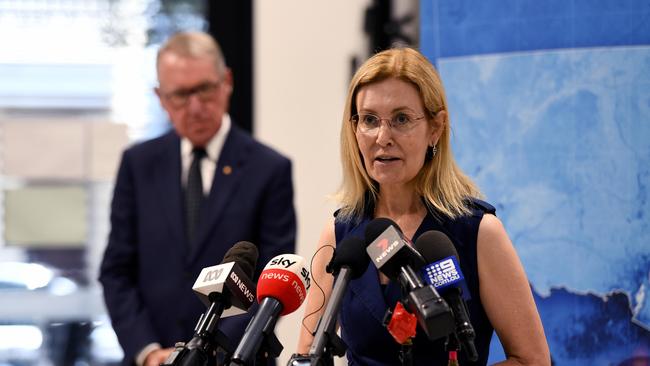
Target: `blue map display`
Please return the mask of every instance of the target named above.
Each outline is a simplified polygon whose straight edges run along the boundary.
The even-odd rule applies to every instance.
[[[647,0],[420,0],[420,49],[439,69],[448,94],[453,134],[453,146],[461,167],[478,182],[490,203],[494,204],[524,264],[543,323],[554,365],[650,365],[650,205],[649,200],[650,172],[650,7]],[[504,359],[503,349],[496,338],[491,347],[490,363]]]
[[[505,225],[526,269],[544,325],[554,363],[558,365],[617,365],[647,362],[650,350],[650,46],[622,46],[603,48],[568,49],[438,58],[438,66],[447,91],[453,132],[452,137],[455,154],[462,169],[475,179]],[[503,350],[496,344],[492,346],[491,361],[503,359]]]

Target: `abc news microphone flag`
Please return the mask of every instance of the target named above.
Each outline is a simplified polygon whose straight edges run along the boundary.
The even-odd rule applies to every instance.
[[[221,264],[203,269],[194,284],[193,289],[208,308],[201,316],[194,330],[194,335],[189,342],[177,342],[174,349],[162,366],[195,366],[206,365],[213,359],[218,348],[222,349],[228,354],[232,353],[233,348],[228,337],[217,328],[217,324],[222,317],[239,314],[246,311],[253,304],[255,288],[249,278],[252,276],[258,257],[257,247],[251,242],[241,241],[232,246],[226,253]]]
[[[244,271],[234,262],[230,262],[223,264],[204,268],[201,272],[192,288],[206,306],[210,306],[211,301],[209,297],[212,293],[223,293],[226,288],[231,295],[231,306],[223,311],[221,317],[226,317],[245,313],[255,300],[255,286]]]

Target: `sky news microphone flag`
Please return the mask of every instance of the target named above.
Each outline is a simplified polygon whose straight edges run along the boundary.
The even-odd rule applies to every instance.
[[[310,286],[310,274],[305,259],[295,254],[283,254],[275,257],[265,266],[258,281],[257,294],[257,299],[260,304],[257,312],[248,325],[242,338],[231,359],[231,365],[250,365],[258,359],[261,353],[266,353],[270,357],[278,357],[283,348],[275,336],[274,328],[279,316],[288,314],[298,309],[305,299]],[[260,352],[261,347],[264,342],[270,348]]]

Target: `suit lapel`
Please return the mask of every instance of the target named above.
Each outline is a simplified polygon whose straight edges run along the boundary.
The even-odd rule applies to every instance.
[[[217,163],[210,193],[203,208],[204,212],[200,221],[197,236],[197,244],[192,247],[192,251],[188,259],[193,262],[201,251],[203,246],[207,245],[210,233],[221,217],[226,214],[225,209],[228,202],[237,188],[242,176],[243,167],[247,158],[249,149],[249,144],[247,140],[242,137],[242,132],[239,131],[236,126],[232,125],[229,134],[225,141]],[[227,243],[226,244],[231,245],[234,243]]]
[[[168,220],[169,226],[173,236],[173,241],[187,247],[186,239],[184,233],[184,216],[181,181],[180,139],[171,131],[166,138],[161,156],[157,162],[157,177],[154,178],[153,183],[159,191],[161,206]]]

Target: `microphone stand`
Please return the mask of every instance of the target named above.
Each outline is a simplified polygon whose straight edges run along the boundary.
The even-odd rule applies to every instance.
[[[262,332],[264,336],[259,350],[257,353],[255,365],[260,366],[267,365],[269,358],[278,358],[284,348],[274,332],[275,325],[277,321],[277,316],[275,321],[271,321],[267,323]],[[276,314],[282,311],[282,305],[278,304],[269,314],[273,313]]]
[[[272,306],[260,306],[257,312],[251,321],[254,322],[258,319],[270,319],[262,326],[261,339],[256,339],[257,335],[246,332],[240,342],[235,354],[231,355],[230,366],[244,365],[248,366],[253,365],[265,365],[269,357],[277,358],[284,349],[274,332],[274,328],[277,321],[277,317],[282,310],[282,304],[277,301],[272,302],[270,298],[263,298],[261,305],[266,302],[270,302]]]
[[[334,361],[333,356],[343,357],[347,348],[347,347],[343,340],[339,337],[333,329],[325,331],[325,337],[327,341],[324,346],[324,350],[319,355],[309,354],[293,354],[286,366],[334,366]]]
[[[457,358],[457,353],[460,349],[460,344],[457,336],[454,332],[447,337],[445,344],[445,349],[448,355],[448,366],[458,366],[459,364]]]
[[[217,327],[218,320],[225,309],[230,306],[227,297],[219,293],[214,293],[209,295],[211,304],[207,311],[200,317],[193,337],[188,343],[180,342],[176,343],[174,350],[167,359],[161,366],[215,366],[217,349],[220,348],[226,352],[226,360],[232,354],[233,348],[229,340]]]
[[[294,354],[288,362],[287,366],[334,366],[333,356],[341,357],[344,356],[347,346],[343,340],[336,334],[336,314],[338,314],[346,287],[351,275],[350,269],[344,267],[339,272],[335,280],[329,300],[315,332],[315,337],[307,355],[302,355]]]
[[[405,345],[401,345],[399,357],[400,361],[403,366],[412,366],[413,364],[413,345],[411,344],[403,344]]]
[[[333,366],[333,356],[342,357],[345,353],[347,346],[341,338],[336,333],[336,316],[339,312],[344,293],[346,289],[346,285],[349,281],[351,274],[349,269],[344,267],[340,271],[333,286],[329,301],[317,327],[316,334],[309,351],[311,358],[311,366]]]

